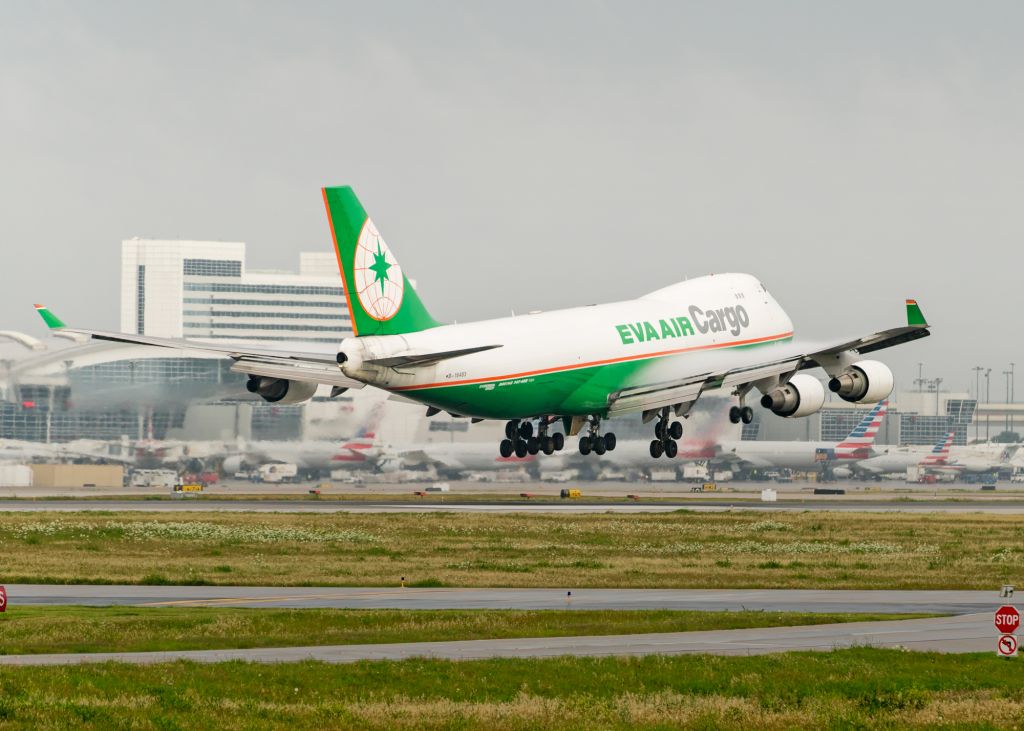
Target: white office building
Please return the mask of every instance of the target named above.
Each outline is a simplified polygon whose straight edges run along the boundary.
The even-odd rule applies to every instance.
[[[351,334],[352,329],[334,253],[307,252],[300,254],[299,273],[247,270],[245,243],[133,239],[122,241],[121,304],[121,331],[160,337],[188,338],[212,341],[334,344]]]

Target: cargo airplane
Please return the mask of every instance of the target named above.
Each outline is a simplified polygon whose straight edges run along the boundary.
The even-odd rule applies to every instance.
[[[233,360],[232,370],[249,374],[248,389],[273,403],[298,403],[312,397],[319,383],[333,386],[333,393],[369,385],[424,405],[429,416],[443,410],[455,416],[506,421],[500,455],[550,454],[564,446],[564,436],[579,436],[579,451],[600,454],[616,448],[615,434],[601,430],[601,419],[635,412],[656,425],[648,453],[654,458],[676,456],[684,418],[703,394],[716,391],[737,396],[740,402],[730,410],[730,421],[750,423],[754,415],[747,399],[756,388],[762,406],[780,417],[804,417],[821,409],[826,395],[820,379],[803,371],[821,367],[829,377],[829,388],[841,398],[854,403],[875,403],[890,395],[894,374],[884,363],[864,356],[929,335],[929,327],[915,300],[906,301],[907,324],[860,337],[815,344],[796,342],[790,317],[758,279],[747,274],[714,274],[672,284],[632,300],[492,320],[445,325],[432,318],[398,261],[350,187],[330,187],[322,192],[354,332],[332,354],[273,351],[150,336],[69,328],[45,307],[36,306],[48,327],[87,334],[96,339],[216,354]],[[560,420],[563,432],[551,429]]]

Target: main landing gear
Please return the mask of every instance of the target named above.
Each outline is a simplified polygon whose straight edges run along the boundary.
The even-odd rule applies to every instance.
[[[506,423],[505,429],[506,439],[502,440],[499,446],[499,453],[504,458],[508,458],[514,455],[520,459],[528,455],[535,455],[542,451],[549,455],[564,448],[564,434],[557,432],[552,434],[548,434],[550,425],[546,419],[542,418],[535,434],[533,424],[529,421],[511,420]]]
[[[669,411],[665,408],[660,415],[655,428],[655,438],[650,444],[650,453],[653,458],[660,458],[663,454],[669,458],[673,458],[677,455],[678,447],[677,440],[681,438],[683,432],[682,423],[678,421],[669,422]]]
[[[581,455],[586,455],[592,452],[600,456],[608,451],[612,451],[616,448],[617,440],[615,434],[610,431],[602,435],[598,433],[599,427],[599,420],[592,417],[588,428],[588,432],[580,437],[579,444],[579,450]]]
[[[750,406],[731,406],[729,413],[729,418],[731,423],[736,424],[742,422],[744,424],[750,424],[753,420],[754,416],[753,411]]]

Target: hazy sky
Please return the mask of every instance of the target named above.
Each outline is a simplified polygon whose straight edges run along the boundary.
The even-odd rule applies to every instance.
[[[1012,359],[1024,367],[1021,316],[1024,311],[1024,49],[1024,5],[1017,3],[799,3],[462,3],[6,2],[0,5],[0,244],[4,253],[1,327],[40,332],[30,304],[42,300],[77,325],[111,328],[117,325],[120,240],[134,236],[248,241],[251,268],[296,268],[298,252],[330,246],[319,187],[351,183],[437,318],[464,320],[626,298],[706,272],[749,271],[758,275],[792,315],[800,335],[860,334],[903,322],[902,298],[916,295],[934,326],[934,337],[884,354],[906,387],[924,360],[926,374],[965,389],[977,364],[993,367],[992,398],[1003,398],[1003,371]]]

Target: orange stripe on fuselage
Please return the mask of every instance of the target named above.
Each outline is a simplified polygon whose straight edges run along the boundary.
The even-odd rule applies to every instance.
[[[396,391],[403,391],[461,385],[466,385],[519,378],[618,363],[698,351],[757,344],[792,337],[793,331],[760,338],[717,344],[713,344],[648,353],[594,361],[571,365],[560,366],[499,376],[485,377],[456,381],[396,387],[389,390]]]
[[[341,258],[341,254],[336,235],[332,216],[326,194],[326,189],[322,187],[322,195],[328,220],[343,286],[346,303],[350,315],[350,319],[353,335],[358,336],[357,326],[350,298],[350,291],[345,277],[344,268]]]

